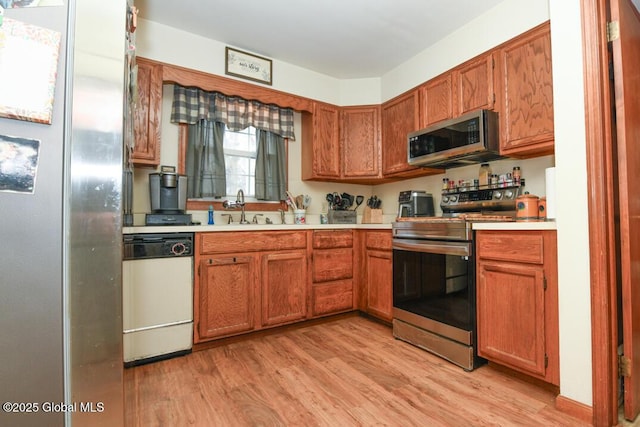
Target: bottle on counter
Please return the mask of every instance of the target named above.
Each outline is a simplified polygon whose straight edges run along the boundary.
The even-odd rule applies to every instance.
[[[489,186],[490,180],[490,176],[492,175],[492,171],[490,166],[489,163],[483,163],[480,167],[479,173],[479,177],[478,181],[480,188],[486,188]]]
[[[208,223],[209,225],[213,225],[214,223],[214,210],[212,205],[209,205],[208,216]]]

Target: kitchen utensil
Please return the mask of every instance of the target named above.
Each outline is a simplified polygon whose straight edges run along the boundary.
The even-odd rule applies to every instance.
[[[303,198],[303,208],[306,209],[310,206],[311,201],[311,197],[310,196],[305,194]]]
[[[287,190],[286,193],[288,197],[287,202],[292,208],[293,210],[298,209],[298,207],[296,204],[295,199],[290,191]]]
[[[354,201],[354,196],[350,194],[346,193],[342,193],[342,196],[343,200],[346,200],[345,207],[347,209],[348,209],[353,205]]]
[[[302,195],[297,195],[295,199],[296,207],[297,205],[298,209],[303,209],[304,196]]]
[[[357,195],[355,201],[356,205],[354,209],[354,211],[361,205],[364,200],[364,196],[360,195]]]

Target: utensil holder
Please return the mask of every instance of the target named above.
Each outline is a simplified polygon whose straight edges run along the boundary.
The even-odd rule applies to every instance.
[[[351,210],[330,210],[328,213],[328,224],[357,224],[357,216],[355,211]]]
[[[383,222],[382,215],[382,209],[374,209],[367,206],[364,210],[363,216],[362,223],[369,224],[380,224]]]
[[[304,209],[295,209],[294,212],[294,224],[305,224],[306,222],[306,210]]]

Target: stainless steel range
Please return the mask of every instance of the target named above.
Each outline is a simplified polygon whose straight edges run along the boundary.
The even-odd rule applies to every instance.
[[[393,225],[393,329],[394,336],[440,356],[468,370],[472,370],[484,362],[477,354],[475,266],[474,238],[472,223],[479,221],[514,221],[516,209],[516,199],[520,194],[524,181],[520,185],[497,188],[474,189],[460,188],[443,192],[440,206],[443,212],[442,217],[398,218]]]

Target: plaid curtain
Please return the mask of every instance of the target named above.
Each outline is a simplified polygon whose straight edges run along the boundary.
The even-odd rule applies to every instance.
[[[294,127],[294,117],[293,110],[289,108],[281,108],[276,105],[269,105],[236,97],[230,97],[217,92],[208,92],[198,88],[187,88],[174,84],[174,96],[172,105],[171,122],[176,123],[196,124],[200,120],[212,121],[225,123],[230,130],[239,131],[249,126],[274,133],[290,140],[295,140]]]

